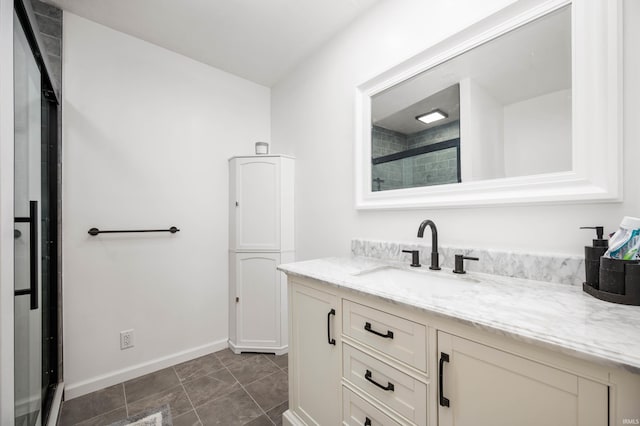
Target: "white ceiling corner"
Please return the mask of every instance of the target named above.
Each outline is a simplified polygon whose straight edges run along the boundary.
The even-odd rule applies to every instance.
[[[52,4],[72,13],[260,84],[271,87],[297,64],[380,0],[235,0],[231,1],[207,0],[47,0]]]

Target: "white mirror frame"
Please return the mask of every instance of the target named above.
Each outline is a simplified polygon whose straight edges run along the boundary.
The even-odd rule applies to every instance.
[[[467,206],[542,203],[612,202],[622,201],[622,0],[521,0],[357,87],[356,91],[355,184],[356,209],[396,209],[458,207]],[[569,4],[572,8],[572,171],[564,172],[373,192],[371,186],[371,97],[422,72],[521,26]]]

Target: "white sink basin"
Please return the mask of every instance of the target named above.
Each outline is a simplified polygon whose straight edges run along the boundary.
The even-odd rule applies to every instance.
[[[406,286],[423,285],[423,286],[436,284],[441,285],[459,285],[467,283],[477,283],[481,281],[465,275],[455,275],[449,270],[444,269],[439,271],[430,270],[426,267],[417,269],[404,269],[391,266],[386,266],[360,272],[354,275],[361,277],[370,279],[380,283]]]

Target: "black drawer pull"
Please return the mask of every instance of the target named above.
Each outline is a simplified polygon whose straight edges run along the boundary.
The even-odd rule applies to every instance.
[[[367,417],[365,419],[364,426],[371,426],[372,424],[371,419]]]
[[[336,345],[336,340],[331,337],[330,320],[331,316],[336,314],[336,313],[335,309],[331,309],[327,315],[327,334],[328,344],[335,345]]]
[[[394,391],[394,386],[395,385],[390,382],[388,382],[387,386],[384,386],[372,379],[372,373],[371,371],[367,369],[365,375],[365,379],[371,383],[382,389],[386,391]]]
[[[451,405],[449,399],[443,396],[443,366],[444,362],[449,362],[449,355],[445,353],[441,352],[439,363],[439,402],[441,406],[448,407]]]
[[[366,321],[364,328],[367,331],[381,337],[393,339],[394,338],[394,334],[392,331],[388,330],[386,334],[383,334],[372,329],[372,327],[371,323],[367,322]]]

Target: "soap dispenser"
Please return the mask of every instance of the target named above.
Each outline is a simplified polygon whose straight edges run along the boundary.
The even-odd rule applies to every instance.
[[[600,259],[608,249],[608,240],[603,238],[604,228],[603,226],[595,226],[591,227],[582,227],[579,229],[595,229],[597,238],[592,240],[593,246],[585,246],[585,273],[586,283],[595,289],[599,289],[599,281]]]

